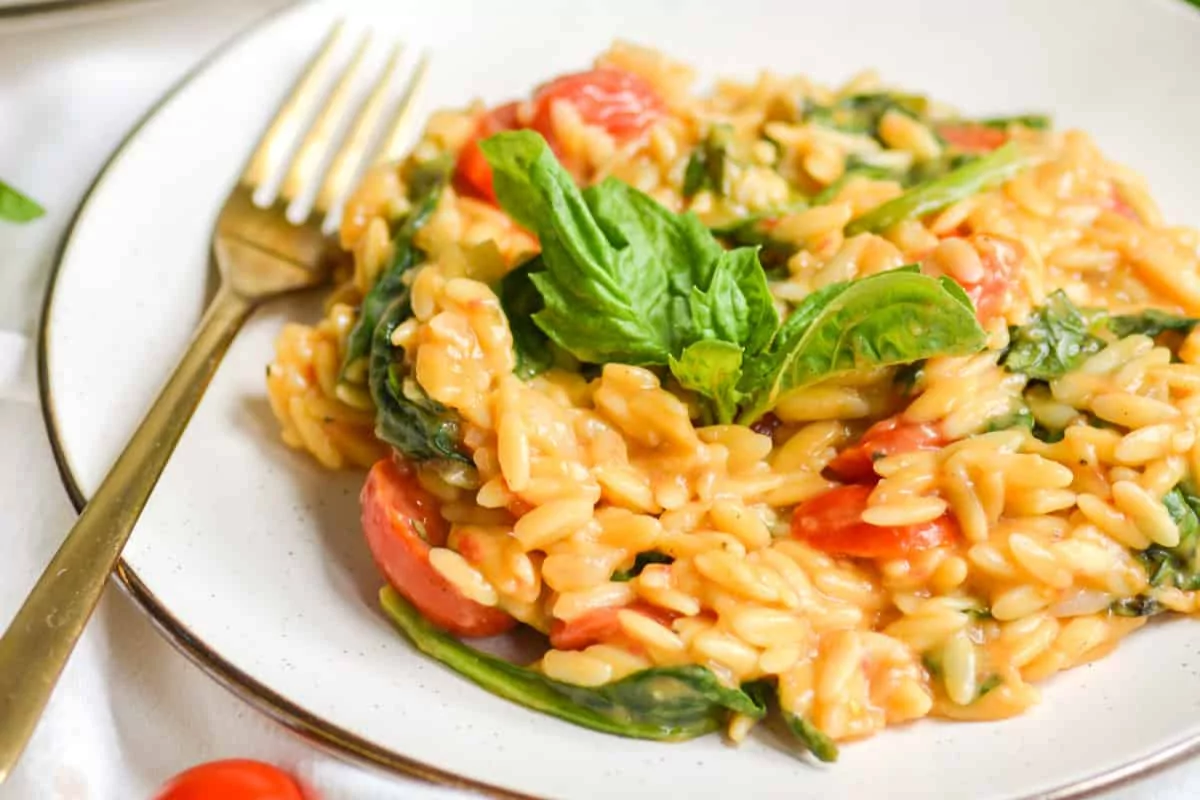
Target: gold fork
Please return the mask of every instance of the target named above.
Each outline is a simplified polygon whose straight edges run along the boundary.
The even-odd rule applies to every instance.
[[[329,280],[329,256],[335,243],[322,232],[323,221],[360,171],[374,139],[381,139],[373,157],[376,162],[396,157],[428,64],[422,57],[403,89],[389,128],[381,130],[400,68],[400,48],[393,49],[336,153],[334,149],[370,40],[365,35],[339,77],[332,66],[344,32],[340,23],[334,27],[259,142],[246,170],[223,205],[213,236],[213,251],[221,282],[185,354],[0,640],[0,784],[7,778],[27,742],[69,656],[102,593],[107,580],[166,463],[236,333],[257,305],[280,294],[321,285]],[[293,225],[286,217],[287,208],[317,186],[312,207],[303,221]],[[267,207],[256,206],[253,196],[286,168],[277,198]],[[289,160],[293,145],[324,94],[325,85],[336,79],[326,103]]]

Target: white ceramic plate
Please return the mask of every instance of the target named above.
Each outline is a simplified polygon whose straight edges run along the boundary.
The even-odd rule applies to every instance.
[[[565,797],[629,795],[1007,798],[1079,796],[1187,753],[1200,739],[1200,627],[1188,621],[1159,625],[1134,636],[1112,657],[1049,681],[1042,704],[1023,719],[969,726],[925,721],[844,748],[841,763],[825,769],[791,757],[766,735],[736,750],[715,737],[672,746],[594,734],[495,698],[411,650],[377,611],[374,596],[379,582],[360,538],[356,497],[360,475],[327,473],[281,444],[264,395],[263,370],[279,328],[288,319],[314,319],[319,306],[310,298],[272,305],[256,315],[231,351],[159,485],[126,553],[123,580],[169,637],[244,698],[341,752],[395,768],[521,793]],[[398,3],[352,7],[351,20],[372,21],[434,54],[426,106],[463,103],[477,94],[492,102],[520,94],[550,75],[581,67],[616,35],[656,45],[715,74],[751,75],[762,66],[840,81],[864,66],[876,66],[890,79],[955,103],[971,113],[1053,110],[1060,124],[1089,128],[1112,155],[1147,173],[1171,219],[1200,222],[1194,132],[1200,129],[1194,82],[1200,71],[1200,13],[1174,0],[1087,0],[1007,3],[742,0],[734,6],[671,0]],[[307,6],[276,18],[235,43],[165,101],[118,153],[83,206],[62,256],[43,328],[43,389],[48,419],[68,484],[84,497],[93,489],[186,341],[205,299],[208,239],[215,214],[255,138],[341,4]]]

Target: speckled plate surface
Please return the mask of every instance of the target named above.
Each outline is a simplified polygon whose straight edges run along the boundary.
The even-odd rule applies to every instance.
[[[411,650],[380,615],[373,598],[379,583],[357,530],[359,474],[328,474],[281,444],[264,395],[263,370],[279,327],[288,319],[315,319],[318,299],[299,298],[262,309],[235,343],[153,497],[126,553],[121,579],[165,633],[223,683],[281,721],[343,754],[392,768],[497,791],[550,796],[745,796],[1008,798],[1081,796],[1190,752],[1200,741],[1200,626],[1185,620],[1151,627],[1128,640],[1114,656],[1045,683],[1044,702],[1024,718],[985,726],[923,721],[845,748],[837,766],[819,768],[792,757],[765,732],[737,750],[714,737],[675,746],[628,740],[588,732],[495,698]],[[1200,13],[1174,0],[1070,0],[1003,3],[743,0],[734,7],[679,0],[477,3],[453,0],[437,3],[368,2],[307,5],[275,18],[230,46],[163,102],[117,154],[87,198],[63,251],[45,317],[41,352],[44,402],[63,472],[78,501],[93,489],[183,346],[206,298],[208,236],[219,205],[272,109],[335,15],[384,29],[434,54],[425,107],[515,96],[548,76],[582,66],[616,36],[652,44],[699,65],[704,75],[751,74],[764,67],[838,81],[865,66],[973,112],[1052,110],[1060,125],[1088,128],[1110,154],[1145,172],[1171,219],[1200,222],[1200,166],[1193,137],[1200,124],[1194,77],[1200,73]]]

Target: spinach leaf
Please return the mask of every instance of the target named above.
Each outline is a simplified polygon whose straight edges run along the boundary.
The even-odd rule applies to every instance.
[[[1155,543],[1140,553],[1138,557],[1146,568],[1148,580],[1152,587],[1174,587],[1186,591],[1200,589],[1200,552],[1197,545],[1200,538],[1200,497],[1189,483],[1183,481],[1164,496],[1163,503],[1180,531],[1180,542],[1175,546],[1170,548]]]
[[[408,294],[403,278],[406,272],[423,261],[424,255],[414,244],[415,235],[424,226],[435,210],[453,165],[448,158],[419,165],[411,171],[408,182],[412,209],[402,221],[393,238],[393,254],[392,261],[364,297],[357,321],[349,336],[342,366],[342,379],[346,378],[348,370],[369,355],[375,330],[384,312],[397,297]]]
[[[403,365],[396,361],[391,338],[395,328],[412,315],[407,286],[402,286],[390,305],[383,313],[375,329],[369,360],[369,387],[376,409],[376,435],[393,446],[410,459],[418,461],[445,458],[471,464],[470,459],[459,450],[460,430],[458,416],[429,398],[415,381],[404,373]]]
[[[855,370],[909,363],[938,355],[962,355],[976,352],[984,346],[986,336],[977,322],[969,299],[958,285],[945,278],[936,279],[919,274],[915,265],[829,286],[812,293],[793,311],[762,355],[746,364],[740,389],[748,398],[738,420],[746,425],[775,405],[781,395],[790,390]]]
[[[847,158],[846,168],[842,175],[815,195],[812,199],[812,205],[817,206],[827,204],[832,201],[843,188],[853,179],[857,177],[862,177],[874,180],[900,180],[903,176],[893,169],[862,162],[854,155]]]
[[[935,180],[976,161],[981,157],[979,154],[947,151],[937,157],[920,161],[913,165],[900,179],[905,188],[911,188]]]
[[[1035,426],[1035,421],[1029,408],[1023,405],[1010,413],[988,420],[982,432],[986,433],[1017,428],[1024,428],[1032,432]]]
[[[28,222],[42,216],[45,212],[42,206],[29,197],[10,185],[0,181],[0,220],[15,222]]]
[[[1189,333],[1200,323],[1200,319],[1182,316],[1155,309],[1148,309],[1136,314],[1109,316],[1105,322],[1107,328],[1119,339],[1136,333],[1154,337],[1168,331],[1177,331],[1184,334]]]
[[[745,692],[723,686],[709,669],[695,665],[648,669],[599,687],[585,687],[564,683],[473,649],[436,628],[389,586],[380,591],[381,606],[390,618],[418,649],[494,694],[536,710],[594,730],[627,737],[660,740],[685,740],[717,730],[731,712],[761,718],[766,708]]]
[[[1035,130],[1049,130],[1052,126],[1052,120],[1050,116],[1042,114],[1026,114],[1020,115],[993,117],[979,120],[978,124],[991,128],[1006,129],[1012,125],[1018,125]]]
[[[922,663],[932,679],[940,679],[944,674],[944,663],[939,649],[938,651],[928,651],[922,655]]]
[[[641,574],[646,566],[652,564],[669,564],[674,562],[673,557],[656,550],[652,550],[637,554],[633,566],[627,570],[616,570],[610,579],[614,582],[626,582]]]
[[[1035,421],[1031,433],[1038,440],[1048,444],[1053,444],[1062,441],[1065,436],[1065,429],[1049,428]]]
[[[693,214],[675,215],[645,194],[613,178],[580,192],[539,134],[528,130],[496,134],[480,144],[493,170],[496,194],[504,211],[539,236],[545,270],[530,276],[546,306],[532,318],[551,340],[583,362],[600,363],[618,362],[639,365],[665,365],[689,344],[714,334],[751,350],[768,339],[778,323],[764,275],[754,252],[724,251]]]
[[[1109,612],[1117,616],[1130,617],[1143,617],[1156,615],[1167,610],[1157,600],[1146,594],[1141,594],[1134,596],[1120,599],[1112,603],[1109,608]]]
[[[706,422],[715,421],[720,424],[730,424],[736,415],[741,396],[738,385],[741,378],[743,353],[742,348],[729,342],[712,339],[705,339],[686,347],[679,359],[671,358],[669,365],[672,372],[684,388],[695,392],[708,400],[713,409]]]
[[[1086,322],[1079,311],[1061,289],[1048,296],[1045,304],[1035,311],[1029,322],[1011,331],[1009,346],[1000,362],[1009,372],[1020,373],[1039,380],[1052,380],[1069,372],[1088,356],[1104,348],[1105,342],[1090,333]]]
[[[803,717],[785,712],[784,716],[789,728],[799,741],[801,745],[820,761],[828,763],[836,762],[839,754],[837,745],[829,736]]]
[[[728,150],[732,135],[732,128],[728,125],[714,125],[708,132],[704,139],[694,150],[689,158],[684,175],[682,193],[685,198],[690,198],[702,190],[707,189],[718,195],[725,195],[725,167],[728,156]]]
[[[1003,680],[999,675],[991,674],[979,684],[975,699],[977,700],[985,696],[989,693],[1003,684]]]
[[[979,621],[986,621],[995,619],[989,606],[982,605],[967,608],[965,612],[972,620]]]
[[[974,160],[937,178],[913,187],[900,196],[880,205],[849,223],[845,230],[846,236],[885,230],[902,221],[921,217],[940,210],[984,190],[1000,184],[1034,162],[1034,158],[1017,144],[1010,142],[987,155]]]
[[[526,381],[554,365],[554,356],[549,339],[533,320],[533,315],[545,308],[542,299],[530,276],[544,269],[540,256],[534,258],[508,273],[500,282],[498,293],[501,306],[512,334],[515,359],[514,373]]]
[[[888,111],[895,110],[918,119],[922,119],[928,110],[928,100],[924,97],[910,94],[877,92],[854,95],[839,100],[831,105],[809,104],[804,113],[804,120],[849,133],[865,133],[879,139],[879,125],[882,118]]]

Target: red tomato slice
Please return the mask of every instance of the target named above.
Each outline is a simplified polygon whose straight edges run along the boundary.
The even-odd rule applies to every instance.
[[[487,112],[481,116],[474,135],[461,149],[456,166],[455,179],[456,186],[460,191],[477,196],[494,204],[496,200],[493,187],[492,170],[479,146],[479,141],[500,132],[519,128],[518,113],[519,103],[513,102],[498,107]]]
[[[927,523],[902,526],[875,526],[862,521],[861,517],[873,488],[864,484],[838,487],[798,505],[795,509],[792,524],[792,534],[819,550],[836,555],[866,558],[898,558],[950,542],[957,537],[958,529],[956,522],[947,515]]]
[[[430,547],[443,545],[448,533],[446,524],[438,513],[436,499],[422,488],[413,473],[401,469],[391,458],[377,462],[369,474],[361,496],[363,529],[374,560],[390,584],[414,605],[432,623],[456,635],[470,637],[492,636],[512,628],[517,623],[512,617],[498,609],[482,605],[465,597],[431,565],[429,557]]]
[[[963,288],[974,304],[979,322],[985,322],[1003,311],[1010,299],[1011,293],[1017,289],[1019,268],[1025,254],[1024,248],[1019,241],[997,234],[973,234],[966,239],[977,252],[981,260],[983,277],[976,282],[966,282],[957,277],[952,276]],[[939,269],[929,267],[928,263],[922,268],[933,274],[941,274]]]
[[[897,416],[881,421],[870,427],[857,443],[839,453],[828,465],[829,470],[842,480],[850,482],[874,482],[877,478],[874,469],[874,462],[884,457],[899,453],[926,450],[936,450],[946,443],[938,427],[928,424],[902,423]]]
[[[274,766],[253,760],[234,759],[207,763],[190,768],[173,778],[158,791],[153,800],[303,800],[303,795],[299,786],[291,776]]]
[[[648,82],[638,75],[619,69],[604,68],[562,76],[541,87],[534,96],[534,114],[531,127],[540,132],[552,143],[554,139],[551,109],[556,102],[567,102],[573,105],[585,124],[601,127],[618,139],[629,139],[641,134],[666,113],[665,104]]]
[[[602,608],[591,611],[569,622],[555,620],[551,627],[550,642],[552,647],[559,650],[581,650],[593,644],[611,642],[626,636],[618,620],[618,612],[622,610],[635,611],[668,626],[679,615],[667,610],[641,603],[635,603],[629,606],[618,608]]]
[[[982,321],[989,319],[1002,311],[1008,301],[1009,293],[1017,288],[1019,267],[1024,257],[1024,249],[1021,243],[1008,237],[991,234],[977,234],[969,238],[982,259],[985,276],[978,284],[963,285],[975,306],[978,319]]]
[[[976,123],[956,123],[937,126],[936,131],[941,138],[958,151],[966,153],[986,153],[996,149],[1006,143],[1008,137],[1005,131]]]

